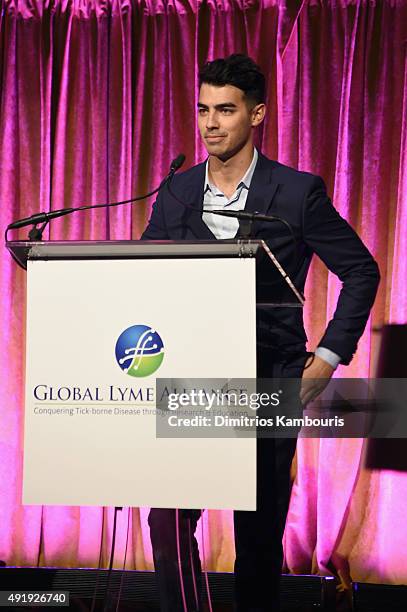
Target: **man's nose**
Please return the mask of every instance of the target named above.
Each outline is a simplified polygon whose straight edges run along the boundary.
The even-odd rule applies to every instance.
[[[216,111],[209,111],[207,115],[207,119],[206,126],[208,130],[215,129],[219,127],[219,123]]]

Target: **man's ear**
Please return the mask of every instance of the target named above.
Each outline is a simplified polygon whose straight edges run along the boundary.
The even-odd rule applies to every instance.
[[[251,114],[252,127],[256,127],[264,120],[266,109],[266,107],[264,103],[259,103],[261,104],[258,104],[252,109]]]

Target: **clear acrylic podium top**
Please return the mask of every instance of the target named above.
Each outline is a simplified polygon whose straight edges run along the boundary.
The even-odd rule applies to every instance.
[[[303,307],[305,301],[301,292],[297,289],[264,240],[217,240],[215,241],[45,241],[41,242],[19,241],[8,241],[6,246],[13,258],[22,268],[27,269],[27,261],[49,260],[124,259],[149,259],[186,258],[249,258],[256,257],[256,265],[270,265],[270,274],[276,278],[276,285],[281,284],[276,293],[284,293],[284,301],[278,300],[270,305]],[[257,303],[264,303],[265,299],[259,299]],[[285,291],[280,291],[283,286]]]

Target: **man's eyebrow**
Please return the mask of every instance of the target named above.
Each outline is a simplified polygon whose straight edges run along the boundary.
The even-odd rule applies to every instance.
[[[217,110],[221,110],[224,108],[237,108],[237,106],[235,103],[231,102],[225,102],[216,105],[213,107]],[[202,103],[198,102],[198,108],[208,109],[209,107],[206,105]]]

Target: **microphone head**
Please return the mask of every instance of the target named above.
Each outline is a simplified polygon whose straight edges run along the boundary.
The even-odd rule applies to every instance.
[[[180,153],[171,163],[170,169],[172,172],[176,172],[183,164],[186,158],[185,154]]]

